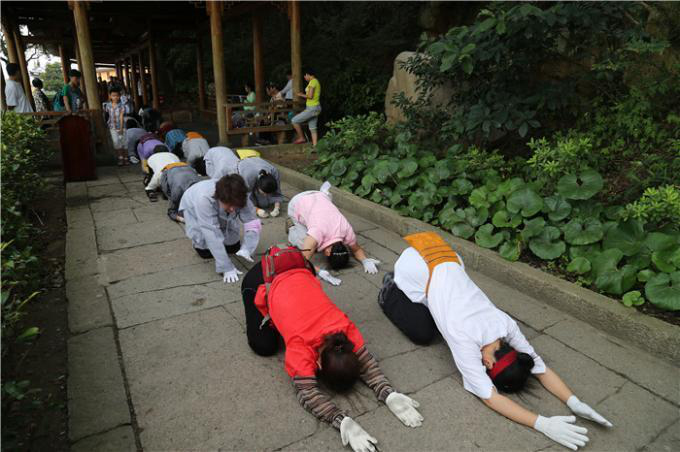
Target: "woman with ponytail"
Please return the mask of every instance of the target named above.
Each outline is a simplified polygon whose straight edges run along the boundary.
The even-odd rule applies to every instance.
[[[419,427],[424,419],[417,410],[418,403],[404,394],[396,392],[382,372],[375,359],[366,348],[361,334],[353,322],[326,295],[315,275],[313,266],[306,261],[299,251],[291,247],[283,250],[274,249],[266,254],[244,277],[241,289],[245,312],[247,340],[252,350],[260,356],[270,356],[277,353],[280,338],[285,344],[285,369],[292,380],[300,404],[319,419],[329,423],[339,431],[343,445],[349,444],[354,451],[374,451],[376,440],[342,410],[337,407],[329,396],[320,389],[319,381],[334,392],[348,392],[360,378],[405,426]],[[286,262],[272,260],[272,254],[290,257]],[[267,281],[266,285],[263,268],[267,269]]]
[[[426,344],[432,341],[438,330],[444,338],[452,353],[456,366],[462,375],[464,388],[479,397],[487,406],[511,420],[533,428],[560,444],[573,450],[588,443],[587,428],[575,425],[575,416],[561,416],[545,417],[535,414],[500,393],[521,392],[530,376],[534,376],[551,393],[567,405],[574,414],[607,427],[612,427],[611,423],[586,404],[580,401],[555,372],[548,368],[523,335],[515,321],[495,306],[467,274],[461,257],[433,231],[409,235],[404,238],[411,246],[402,253],[395,264],[394,273],[386,274],[378,299],[380,305],[386,315],[405,335],[418,344]]]

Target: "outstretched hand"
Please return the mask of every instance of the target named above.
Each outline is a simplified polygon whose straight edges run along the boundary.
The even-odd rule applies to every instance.
[[[377,440],[371,436],[355,421],[349,417],[345,417],[341,422],[340,429],[341,439],[344,446],[349,444],[354,452],[375,452],[376,448]]]
[[[575,414],[581,417],[595,422],[606,427],[613,427],[613,424],[606,419],[598,413],[588,405],[582,402],[573,394],[567,401],[567,405],[571,410]]]
[[[415,409],[419,407],[419,403],[411,398],[403,394],[394,391],[393,393],[389,394],[385,402],[390,410],[404,425],[415,428],[421,426],[424,419],[422,415]]]
[[[548,418],[539,415],[534,425],[535,429],[554,441],[572,450],[576,450],[580,447],[584,447],[590,439],[586,436],[587,430],[586,428],[573,425],[576,419],[575,416],[555,416]]]

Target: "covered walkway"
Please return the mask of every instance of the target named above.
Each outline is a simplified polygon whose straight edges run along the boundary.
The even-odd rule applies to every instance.
[[[247,346],[244,330],[244,317],[238,285],[224,285],[212,261],[203,261],[193,251],[180,226],[166,219],[164,202],[149,203],[135,169],[100,168],[100,180],[67,184],[67,217],[68,223],[66,272],[70,330],[68,378],[70,433],[74,451],[113,450],[343,450],[338,433],[300,408],[282,363],[283,354],[270,358],[257,357]],[[324,286],[333,300],[355,320],[384,371],[397,388],[419,401],[425,421],[419,429],[406,429],[361,383],[351,395],[334,397],[378,441],[380,450],[414,451],[449,450],[565,450],[541,434],[508,421],[491,411],[464,389],[447,348],[440,338],[428,348],[413,345],[385,318],[375,300],[385,270],[390,270],[405,244],[398,236],[352,213],[346,212],[367,252],[383,261],[379,275],[366,275],[358,264],[341,272],[342,286]],[[585,421],[591,440],[585,451],[677,451],[680,434],[680,420],[677,369],[556,309],[474,271],[470,274],[497,304],[515,318],[536,349],[581,397],[616,425],[608,431]],[[516,400],[543,415],[569,415],[568,409],[537,386]],[[283,218],[265,220],[259,251],[285,239]],[[282,189],[288,198],[301,190],[285,182]]]

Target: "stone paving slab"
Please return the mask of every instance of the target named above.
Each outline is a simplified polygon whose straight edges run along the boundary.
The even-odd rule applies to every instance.
[[[92,215],[88,205],[85,205],[77,207],[66,207],[66,214],[67,224],[69,229],[74,228],[92,228],[94,224]]]
[[[168,221],[159,224],[156,220],[152,222],[105,226],[97,229],[97,238],[100,251],[110,251],[144,245],[166,242],[185,237],[184,229],[176,223]]]
[[[138,223],[139,219],[135,215],[133,210],[129,208],[124,208],[124,209],[101,211],[96,212],[94,215],[94,223],[97,229],[108,226],[120,226],[129,224]]]
[[[98,266],[98,257],[95,233],[93,228],[89,227],[80,227],[76,228],[69,228],[66,234],[65,265],[65,279],[68,280],[78,278],[83,276],[96,274]]]
[[[125,425],[101,434],[85,438],[75,443],[71,448],[71,452],[131,452],[137,450],[135,442],[134,432],[131,426]]]
[[[68,342],[68,372],[69,437],[72,441],[116,427],[130,422],[130,415],[112,329],[104,327],[73,337]]]
[[[72,333],[80,333],[104,326],[108,326],[112,325],[112,319],[105,290],[101,285],[97,276],[91,275],[66,281],[66,295],[68,302],[68,314],[69,328]]]

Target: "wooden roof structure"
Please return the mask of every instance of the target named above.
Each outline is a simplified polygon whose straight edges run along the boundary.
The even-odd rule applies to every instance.
[[[291,28],[291,65],[295,90],[299,91],[302,85],[300,39],[300,1],[162,1],[158,0],[140,1],[117,1],[111,0],[49,1],[5,0],[1,2],[3,34],[8,44],[9,61],[20,64],[26,93],[31,91],[24,54],[26,44],[41,44],[50,53],[61,56],[65,82],[71,60],[75,59],[82,73],[89,108],[100,109],[101,105],[94,95],[98,92],[95,68],[97,64],[115,65],[119,77],[133,96],[135,104],[150,103],[156,108],[160,108],[157,81],[155,47],[175,43],[194,43],[197,47],[197,68],[199,84],[199,110],[207,110],[201,53],[201,37],[209,34],[212,49],[215,90],[215,104],[220,140],[226,142],[226,84],[223,46],[222,19],[251,15],[253,28],[253,68],[258,102],[262,101],[264,90],[262,55],[262,34],[261,15],[264,10],[277,10],[288,15]],[[141,77],[145,80],[150,79],[150,93],[146,83],[137,84]],[[28,36],[22,35],[19,31],[23,25],[28,28]],[[185,31],[181,37],[169,35],[176,31]]]

